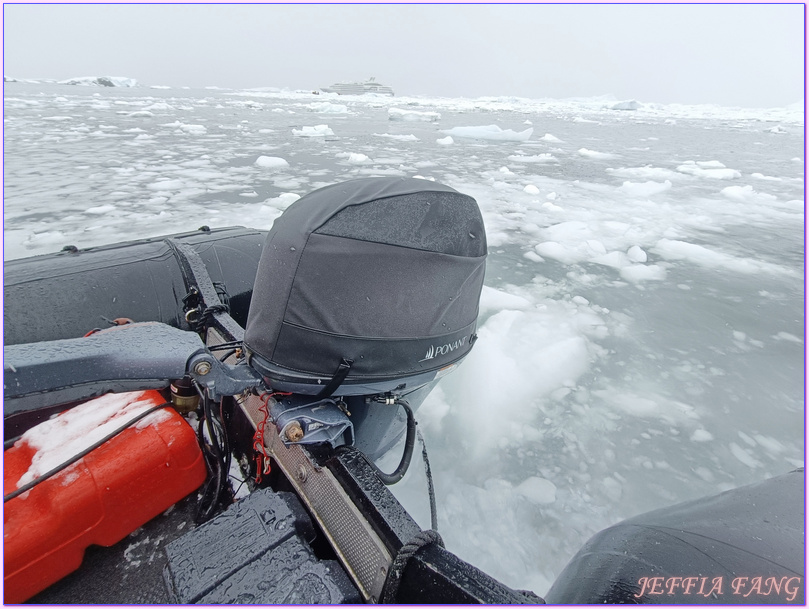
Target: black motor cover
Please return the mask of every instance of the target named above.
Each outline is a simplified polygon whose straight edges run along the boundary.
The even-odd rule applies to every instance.
[[[468,353],[474,341],[487,250],[482,216],[475,200],[447,186],[421,179],[384,177],[352,180],[318,189],[296,201],[275,222],[267,238],[257,272],[244,341],[256,365],[272,379],[272,371],[295,375],[303,382],[321,383],[331,378],[344,360],[352,363],[345,385],[401,378],[437,370],[460,360]]]

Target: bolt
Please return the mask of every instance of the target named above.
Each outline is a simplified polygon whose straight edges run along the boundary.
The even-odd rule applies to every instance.
[[[286,437],[288,441],[293,442],[298,442],[304,438],[304,432],[299,422],[297,421],[293,421],[286,427],[285,432]]]
[[[208,374],[211,370],[211,364],[206,361],[202,361],[197,363],[194,368],[194,372],[200,376],[204,376]]]
[[[300,482],[304,482],[306,481],[308,477],[308,473],[304,465],[300,465],[299,470],[297,476]]]

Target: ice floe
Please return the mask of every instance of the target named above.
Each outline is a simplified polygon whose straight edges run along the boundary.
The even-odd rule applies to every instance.
[[[520,132],[516,132],[510,129],[503,129],[496,125],[481,126],[456,127],[441,131],[450,136],[474,139],[494,141],[516,141],[523,142],[529,140],[533,132],[533,128],[529,128]]]

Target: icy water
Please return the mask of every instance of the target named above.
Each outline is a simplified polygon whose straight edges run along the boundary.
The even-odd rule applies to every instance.
[[[419,176],[443,182],[477,198],[485,217],[490,250],[477,345],[460,369],[441,382],[417,413],[431,456],[438,501],[439,529],[449,549],[509,585],[543,594],[579,547],[598,530],[637,513],[758,481],[804,464],[804,117],[794,109],[756,111],[703,107],[645,105],[636,111],[611,111],[603,100],[574,100],[363,98],[262,91],[113,89],[6,82],[4,102],[4,259],[197,229],[200,225],[267,227],[296,198],[320,186],[355,177],[377,175]],[[430,526],[424,474],[415,461],[409,474],[393,491],[423,526]],[[399,460],[396,448],[382,463],[389,468]],[[463,126],[467,137],[444,133]]]

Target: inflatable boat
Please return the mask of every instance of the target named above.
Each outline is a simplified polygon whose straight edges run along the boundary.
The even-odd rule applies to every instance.
[[[109,604],[356,604],[777,603],[804,603],[804,473],[800,470],[731,491],[638,516],[599,533],[576,554],[543,599],[532,592],[512,589],[448,552],[436,530],[422,530],[388,490],[409,468],[418,437],[417,408],[441,377],[453,371],[473,348],[487,252],[484,224],[476,200],[447,186],[419,179],[367,178],[331,185],[304,196],[287,209],[268,232],[238,227],[195,231],[90,249],[67,246],[59,253],[6,262],[4,286],[4,603]],[[399,466],[387,473],[375,463],[405,437]]]

